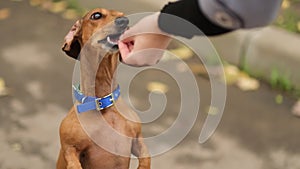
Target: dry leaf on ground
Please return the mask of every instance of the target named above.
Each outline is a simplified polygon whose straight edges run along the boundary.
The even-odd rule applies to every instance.
[[[0,97],[1,97],[9,95],[9,91],[6,87],[4,79],[0,78]]]
[[[259,81],[253,78],[252,78],[248,75],[244,73],[240,73],[238,78],[237,81],[236,85],[242,90],[244,91],[248,91],[257,90],[259,87],[260,86]]]
[[[53,2],[49,0],[45,0],[47,1],[43,1],[40,6],[41,6],[41,8],[46,10],[50,10],[53,5]]]
[[[276,105],[277,104],[282,104],[283,102],[283,96],[280,94],[278,94],[275,98]]]
[[[65,9],[66,11],[67,6],[67,2],[65,1],[59,1],[61,2],[57,2],[53,3],[50,9],[51,12],[55,13],[59,13],[64,11]]]
[[[210,106],[206,108],[206,110],[207,114],[212,115],[216,115],[220,112],[218,108],[213,106]]]
[[[20,152],[23,148],[23,146],[19,143],[14,143],[11,145],[11,149],[15,152]]]
[[[147,89],[148,91],[152,92],[165,93],[169,90],[168,86],[163,83],[159,82],[150,82],[149,84],[148,82]]]
[[[286,9],[290,7],[290,1],[288,0],[284,0],[282,3],[281,7],[283,8],[281,9]]]
[[[224,67],[224,71],[227,85],[228,84],[232,84],[236,83],[239,77],[240,71],[236,66],[231,65],[227,65]]]
[[[193,51],[188,48],[184,46],[182,46],[182,47],[174,49],[171,49],[170,52],[174,54],[181,59],[188,59],[192,57],[193,55]]]
[[[44,1],[45,0],[30,0],[29,2],[31,6],[37,6],[41,5]]]
[[[65,11],[62,15],[63,18],[66,19],[73,20],[77,18],[78,16],[77,12],[75,12],[77,11],[73,9],[69,9]]]
[[[192,72],[196,74],[207,74],[207,71],[203,64],[195,63],[191,63],[193,64],[189,64],[189,66]]]
[[[6,19],[10,16],[10,12],[11,13],[9,8],[3,8],[1,9],[0,10],[0,20],[2,20]]]

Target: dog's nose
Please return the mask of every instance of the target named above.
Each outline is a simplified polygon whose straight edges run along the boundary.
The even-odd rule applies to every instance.
[[[119,17],[115,19],[115,25],[121,28],[126,28],[129,22],[128,18],[126,17]]]

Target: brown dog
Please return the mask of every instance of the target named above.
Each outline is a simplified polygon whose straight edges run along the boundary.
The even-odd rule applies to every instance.
[[[130,155],[133,154],[139,158],[139,169],[150,169],[150,158],[142,137],[140,123],[136,113],[127,108],[120,98],[113,103],[115,104],[100,111],[92,110],[78,114],[78,108],[75,106],[82,103],[77,102],[69,112],[62,122],[60,128],[61,149],[57,163],[57,169],[128,169],[130,164]],[[71,57],[76,58],[80,54],[80,90],[86,96],[93,96],[100,98],[110,94],[112,90],[116,88],[115,82],[113,78],[116,69],[119,62],[119,54],[116,42],[118,38],[127,27],[128,19],[123,16],[123,13],[111,10],[97,8],[89,12],[80,20],[75,23],[65,38],[65,42],[62,49]]]

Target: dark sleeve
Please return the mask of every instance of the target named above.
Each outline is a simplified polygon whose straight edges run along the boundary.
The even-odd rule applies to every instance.
[[[232,31],[232,29],[225,28],[214,23],[207,18],[200,9],[201,9],[198,3],[198,0],[180,0],[182,1],[170,2],[164,6],[159,17],[158,22],[159,27],[163,31],[171,34],[185,37],[190,38],[195,35],[201,35],[206,34],[204,35],[210,36],[222,34]],[[177,19],[173,16],[181,17],[181,18],[185,20]],[[195,27],[185,21],[186,20],[193,24]],[[198,31],[199,28],[202,32]]]
[[[191,37],[200,34],[195,30],[189,30],[186,32],[187,23],[183,25],[173,19],[170,19],[170,16],[164,14],[169,14],[177,16],[186,20],[193,24],[203,32],[204,34],[209,36],[222,34],[234,30],[241,28],[252,28],[261,27],[270,24],[276,17],[281,6],[282,0],[213,0],[183,0],[171,3],[164,6],[159,17],[159,27],[164,31],[171,34],[187,37]]]

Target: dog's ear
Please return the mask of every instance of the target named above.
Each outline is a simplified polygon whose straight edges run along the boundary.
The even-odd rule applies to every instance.
[[[71,29],[65,37],[64,40],[65,40],[63,46],[62,45],[62,50],[69,56],[75,59],[78,59],[81,48],[80,37],[81,39],[81,22],[79,19],[72,27]]]

